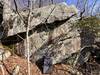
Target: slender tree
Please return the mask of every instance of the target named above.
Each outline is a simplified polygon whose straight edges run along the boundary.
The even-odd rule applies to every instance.
[[[91,16],[93,14],[93,10],[98,0],[95,0],[91,9]]]
[[[28,2],[29,6],[28,4],[29,8],[28,18],[27,21],[28,19],[27,23],[28,22],[26,26],[26,45],[27,55],[28,67],[28,75],[31,75],[30,70],[30,50],[29,46],[30,48],[29,41],[29,27],[31,23],[30,24],[31,20],[31,17],[30,16],[32,11],[32,0],[28,0]],[[33,0],[34,4],[35,2],[35,0]]]
[[[54,2],[55,1],[51,0],[52,4],[54,4]]]
[[[39,0],[39,9],[42,5],[42,2],[43,1]]]

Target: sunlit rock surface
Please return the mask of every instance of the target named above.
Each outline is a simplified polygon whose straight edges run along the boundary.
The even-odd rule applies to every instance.
[[[49,23],[49,24],[55,22],[56,21],[60,21],[66,19],[72,15],[75,14],[79,13],[78,12],[78,11],[75,6],[66,6],[66,5],[62,3],[62,4],[53,5],[49,5],[44,7],[35,9],[32,11],[30,17],[31,15],[31,22],[29,26],[30,31],[31,30],[35,28],[34,27],[42,24]],[[10,20],[9,26],[10,24],[8,31],[8,35],[6,36],[12,36],[18,34],[16,33],[21,33],[26,31],[26,25],[24,24],[26,20],[27,23],[26,17],[27,18],[28,11],[26,10],[27,11],[22,11],[20,12],[21,18],[17,13],[16,15],[13,11],[13,13],[9,13],[11,16],[9,22]]]
[[[78,11],[76,7],[72,5],[73,6],[68,6],[62,3],[59,4],[55,5],[51,5],[45,6],[41,8],[35,9],[31,12],[31,21],[29,27],[29,33],[30,53],[30,57],[32,62],[35,62],[42,58],[43,56],[47,54],[48,56],[52,58],[53,61],[51,62],[54,64],[61,62],[63,59],[67,58],[73,53],[78,52],[76,51],[80,50],[80,45],[81,41],[80,39],[80,35],[76,28],[75,29],[73,24],[77,21],[77,15]],[[8,45],[12,43],[13,44],[15,43],[17,47],[16,48],[16,53],[19,55],[24,56],[22,55],[27,56],[27,51],[25,49],[26,43],[25,45],[26,37],[25,38],[26,34],[25,35],[26,29],[27,17],[28,11],[26,10],[27,11],[22,11],[18,13],[22,16],[17,15],[19,14],[11,13],[11,14],[9,25],[7,33],[5,37],[2,41]],[[25,39],[24,42],[22,42],[20,41],[24,39]]]

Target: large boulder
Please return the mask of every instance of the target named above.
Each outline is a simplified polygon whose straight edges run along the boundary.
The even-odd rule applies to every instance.
[[[31,13],[31,24],[29,26],[29,34],[30,53],[30,57],[32,62],[35,62],[42,58],[43,56],[47,55],[51,57],[53,61],[52,63],[55,64],[60,62],[64,59],[67,58],[73,53],[78,52],[76,51],[80,50],[80,43],[81,45],[80,35],[76,28],[73,28],[73,23],[75,23],[77,19],[76,13],[77,15],[78,11],[75,6],[68,6],[64,4],[58,4],[56,5],[51,5],[36,9],[34,9]],[[12,15],[9,21],[10,22],[9,24],[10,26],[7,32],[6,38],[3,38],[2,40],[4,43],[11,44],[13,40],[17,47],[16,48],[16,53],[19,55],[23,56],[25,54],[26,57],[27,55],[27,51],[25,50],[26,44],[25,45],[26,41],[25,36],[26,31],[26,27],[24,23],[25,22],[27,17],[28,11],[26,11],[28,10],[20,12],[22,19],[18,14],[12,13],[10,14]],[[17,42],[17,43],[15,42],[16,40]]]
[[[50,56],[53,60],[53,64],[59,63],[60,62],[64,59],[69,57],[72,54],[79,51],[80,49],[81,41],[79,33],[78,32],[76,28],[75,30],[72,26],[74,25],[72,24],[75,20],[75,18],[73,18],[71,19],[63,24],[62,24],[58,27],[57,27],[54,29],[52,30],[51,28],[49,32],[45,32],[47,31],[43,30],[47,28],[42,29],[43,27],[41,28],[41,32],[36,32],[32,34],[29,38],[30,38],[30,49],[32,52],[31,59],[33,62],[38,60],[44,56],[45,55],[46,55]]]
[[[74,7],[76,6],[71,5],[73,6],[68,6],[64,4],[59,4],[55,5],[49,5],[41,8],[35,9],[31,12],[30,17],[31,15],[31,24],[29,26],[29,30],[35,29],[33,28],[39,25],[42,25],[48,23],[50,23],[48,24],[52,23],[56,21],[60,21],[66,19],[72,15],[75,14],[79,13],[78,12],[78,10]],[[26,10],[24,11],[19,12],[19,14],[17,14],[14,12],[10,13],[10,16],[8,24],[9,24],[7,35],[7,36],[11,36],[15,35],[19,33],[26,32],[26,26],[28,10]],[[20,13],[20,17],[19,15]]]

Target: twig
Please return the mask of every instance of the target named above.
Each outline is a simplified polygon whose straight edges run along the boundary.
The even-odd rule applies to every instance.
[[[25,39],[23,38],[22,38],[18,33],[17,36],[23,40]]]
[[[24,23],[25,23],[25,21],[18,11],[18,7],[16,1],[17,0],[14,0],[14,1],[16,12]]]
[[[95,6],[97,2],[97,0],[95,0],[95,1],[91,10],[91,16],[93,12],[93,9]]]
[[[28,0],[29,11],[28,16],[27,22],[29,22],[27,24],[29,25],[26,25],[26,45],[27,55],[28,67],[28,75],[31,75],[30,62],[30,53],[29,46],[30,48],[29,43],[29,27],[31,23],[30,24],[31,20],[31,17],[30,17],[32,10],[32,1]]]
[[[85,10],[86,4],[88,0],[85,0],[84,3],[84,7],[82,12],[80,12],[80,20],[82,20],[83,16],[84,12],[85,14],[86,8]]]

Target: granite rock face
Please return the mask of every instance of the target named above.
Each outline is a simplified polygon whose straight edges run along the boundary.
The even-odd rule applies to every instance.
[[[48,31],[50,32],[43,31],[38,33],[38,32],[33,33],[30,37],[30,49],[32,52],[32,59],[31,57],[32,61],[34,59],[35,61],[41,58],[45,55],[50,56],[53,60],[53,64],[59,63],[60,62],[64,59],[67,58],[73,53],[78,52],[76,51],[80,50],[81,41],[80,36],[76,28],[75,30],[70,23],[73,23],[74,21],[72,19],[76,20],[74,19],[76,18],[73,18],[71,19],[63,24],[53,30]]]
[[[81,45],[80,35],[76,28],[73,28],[73,24],[75,23],[77,19],[77,15],[78,11],[75,6],[68,6],[64,4],[58,4],[56,5],[49,5],[41,8],[35,9],[31,12],[31,25],[30,23],[29,28],[30,32],[29,30],[30,51],[30,57],[32,62],[35,62],[42,58],[45,55],[47,55],[52,58],[53,61],[51,62],[54,64],[61,62],[63,59],[67,58],[73,53],[78,52],[76,51],[80,50],[80,43]],[[16,52],[18,55],[25,56],[27,55],[27,51],[25,51],[25,49],[26,43],[25,45],[26,39],[25,35],[26,29],[26,24],[28,11],[27,10],[25,11],[21,11],[20,14],[23,17],[21,18],[18,14],[12,13],[11,12],[11,16],[9,20],[9,25],[6,37],[6,40],[3,41],[10,40],[12,41],[8,43],[11,43],[13,41],[17,41],[17,43],[15,43],[17,47],[16,48]],[[22,38],[25,40],[21,40],[24,42],[18,42],[17,40],[21,39]],[[14,38],[16,35],[17,37],[14,40]]]
[[[75,14],[79,13],[78,12],[78,10],[74,7],[76,6],[71,5],[73,6],[69,6],[62,4],[59,4],[55,5],[51,5],[36,9],[35,9],[32,11],[30,17],[31,15],[31,24],[29,26],[30,31],[31,30],[35,28],[36,26],[48,23],[48,24],[52,23],[56,21],[60,21],[66,19],[72,15]],[[21,17],[17,14],[13,12],[11,13],[10,14],[9,23],[9,27],[8,31],[7,36],[11,36],[15,35],[19,33],[26,32],[26,24],[25,23],[27,22],[27,18],[28,10],[24,10],[26,11],[22,11],[19,13],[21,16]]]

